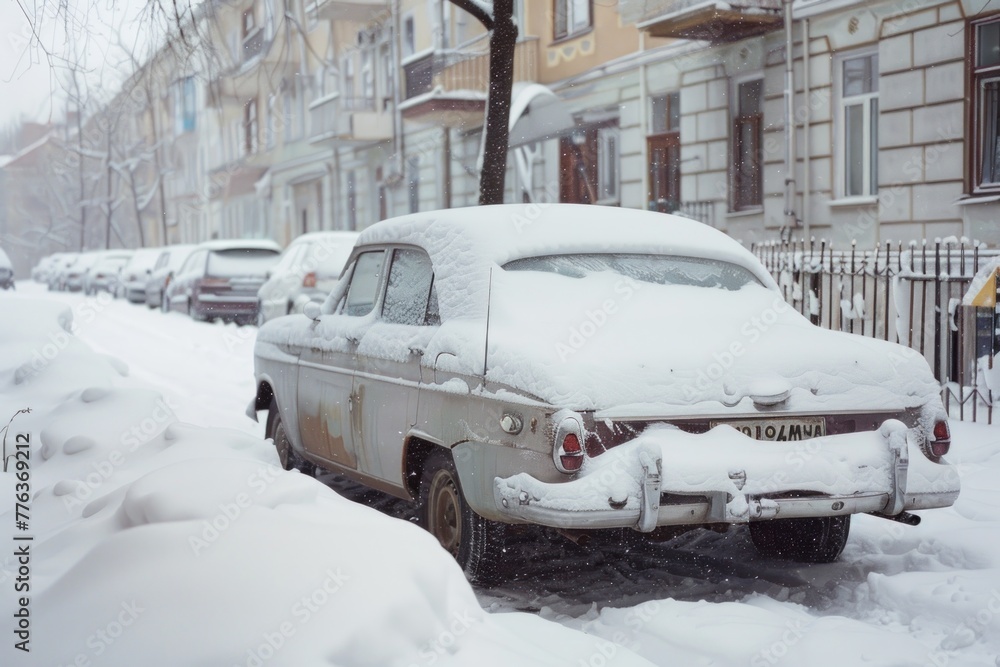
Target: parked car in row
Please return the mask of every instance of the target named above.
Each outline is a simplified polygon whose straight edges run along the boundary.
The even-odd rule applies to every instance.
[[[14,278],[14,273],[13,266],[10,259],[3,249],[0,249],[0,288],[6,289],[16,289]]]
[[[81,253],[73,252],[62,253],[53,264],[47,273],[47,286],[49,290],[61,291],[65,289],[66,278],[70,268],[77,260]]]
[[[162,248],[142,248],[136,250],[126,265],[122,267],[120,283],[116,296],[121,296],[133,303],[141,303],[145,301],[146,284],[159,257],[162,252]]]
[[[34,282],[47,283],[50,274],[54,267],[60,259],[65,256],[65,253],[54,253],[41,259],[31,270],[31,278]]]
[[[159,307],[164,312],[169,312],[169,307],[166,298],[166,287],[172,279],[176,271],[180,268],[196,246],[192,244],[177,244],[163,248],[146,282],[145,291],[146,304],[151,308]]]
[[[123,267],[127,265],[130,260],[128,251],[109,251],[104,253],[100,253],[97,259],[84,275],[84,292],[88,295],[93,295],[100,291],[104,291],[113,294],[118,290],[120,283],[120,273]]]
[[[300,313],[305,305],[311,301],[322,302],[329,294],[338,279],[358,237],[356,232],[337,231],[308,233],[297,237],[283,252],[280,262],[270,271],[268,279],[260,289],[258,295],[258,325],[274,318],[293,313]]]
[[[243,323],[255,323],[257,315],[257,292],[265,281],[268,272],[280,259],[280,246],[270,240],[216,240],[200,244],[186,260],[166,289],[166,298],[171,310],[183,312],[198,320],[222,319]]]
[[[268,410],[266,435],[274,440],[282,466],[308,472],[317,466],[417,504],[423,525],[455,556],[471,579],[486,582],[503,578],[510,524],[546,525],[578,540],[594,529],[634,529],[638,535],[748,522],[751,541],[763,556],[823,563],[837,559],[847,540],[851,515],[864,512],[912,524],[917,520],[908,510],[950,506],[959,494],[958,477],[945,460],[951,438],[937,383],[922,355],[896,344],[819,328],[786,304],[775,281],[755,257],[734,240],[706,225],[676,216],[606,207],[553,204],[543,207],[508,205],[420,213],[375,224],[361,234],[342,277],[323,306],[308,304],[304,314],[275,319],[259,329],[255,349],[256,394],[247,411]]]

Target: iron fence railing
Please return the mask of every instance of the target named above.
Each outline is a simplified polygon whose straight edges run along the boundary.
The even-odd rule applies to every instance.
[[[965,240],[948,239],[905,245],[887,243],[873,250],[860,250],[853,243],[849,250],[838,250],[825,241],[765,243],[750,248],[777,281],[787,302],[818,326],[905,344],[925,356],[941,386],[946,408],[961,419],[978,420],[983,409],[990,424],[996,398],[985,382],[976,345],[976,317],[971,308],[961,306],[962,300],[979,268],[990,258],[1000,255],[1000,250],[987,250]]]

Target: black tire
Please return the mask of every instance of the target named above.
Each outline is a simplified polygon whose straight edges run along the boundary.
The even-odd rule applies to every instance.
[[[284,428],[276,400],[272,398],[270,403],[266,427],[266,437],[271,438],[277,451],[281,467],[286,470],[295,469],[308,476],[315,476],[315,465],[302,458],[293,448]]]
[[[751,539],[757,551],[763,556],[807,563],[828,563],[836,561],[842,552],[847,542],[850,526],[850,515],[843,516],[771,520],[765,521],[751,522],[749,526]]]
[[[422,469],[420,485],[420,518],[424,526],[457,561],[471,583],[488,586],[500,583],[509,576],[502,568],[509,532],[507,524],[491,521],[476,514],[466,502],[454,464],[449,452],[436,451],[429,456]]]

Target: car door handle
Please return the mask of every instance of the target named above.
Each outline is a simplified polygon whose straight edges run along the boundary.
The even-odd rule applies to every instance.
[[[411,355],[422,356],[425,354],[425,350],[422,348],[414,346],[409,347],[409,352]]]

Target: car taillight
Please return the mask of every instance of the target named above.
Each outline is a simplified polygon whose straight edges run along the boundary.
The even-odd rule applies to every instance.
[[[585,430],[583,426],[583,419],[579,414],[569,410],[561,410],[551,417],[555,426],[553,446],[553,460],[556,467],[561,473],[572,474],[580,470],[583,466],[585,455],[583,448]]]
[[[930,452],[934,457],[939,458],[948,453],[951,444],[950,429],[947,420],[940,420],[935,423],[933,430],[933,438],[930,442]]]
[[[302,286],[306,288],[315,288],[317,284],[316,272],[310,272],[305,275],[303,279]]]
[[[560,459],[563,468],[569,472],[575,472],[581,468],[583,461],[583,451],[578,436],[575,434],[569,433],[563,440],[561,448]]]
[[[229,285],[229,280],[224,278],[215,278],[208,277],[200,279],[199,283],[200,287],[225,287]]]

